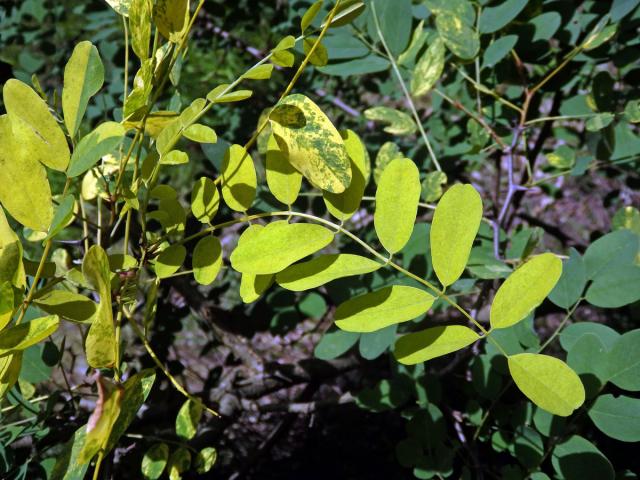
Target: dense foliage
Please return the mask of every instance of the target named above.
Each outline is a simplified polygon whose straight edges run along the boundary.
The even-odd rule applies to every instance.
[[[30,0],[0,5],[0,60],[10,73],[2,78],[0,129],[0,475],[4,478],[361,478],[634,479],[640,467],[632,448],[640,439],[640,330],[635,329],[640,302],[640,184],[639,0],[590,1],[500,0],[360,0],[266,2],[255,0],[107,0],[103,2]]]

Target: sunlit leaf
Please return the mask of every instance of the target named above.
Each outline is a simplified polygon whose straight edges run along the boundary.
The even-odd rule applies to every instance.
[[[14,352],[23,350],[43,340],[56,331],[59,327],[60,321],[58,316],[54,315],[39,318],[3,329],[0,333],[0,357]]]
[[[154,21],[159,31],[165,38],[174,43],[180,42],[188,27],[189,15],[189,0],[156,0],[153,12]]]
[[[198,452],[195,459],[195,466],[196,470],[199,474],[203,474],[208,472],[215,465],[217,458],[217,452],[216,448],[212,447],[205,447]]]
[[[394,354],[397,360],[401,363],[411,365],[423,362],[444,355],[457,351],[473,343],[481,338],[477,333],[467,327],[459,325],[436,326],[422,331],[407,334],[399,338],[395,343]]]
[[[262,80],[269,79],[271,76],[274,68],[273,64],[262,64],[253,67],[242,75],[242,79],[255,80]]]
[[[187,138],[193,141],[200,143],[217,143],[217,136],[214,129],[205,125],[199,124],[193,124],[188,127],[184,130],[183,135]]]
[[[445,50],[444,43],[440,37],[437,37],[431,44],[418,62],[414,70],[411,82],[411,91],[414,96],[419,97],[429,92],[441,77],[444,66],[445,56]]]
[[[158,278],[166,278],[176,273],[185,260],[187,252],[185,246],[177,244],[170,246],[161,252],[155,260],[154,270]]]
[[[203,411],[202,404],[189,399],[184,402],[184,403],[180,409],[176,418],[176,432],[179,437],[185,440],[192,439],[196,433],[198,424],[202,416]]]
[[[220,198],[217,187],[213,181],[206,177],[202,177],[194,184],[191,196],[191,210],[195,218],[202,223],[210,223],[215,216],[219,208]]]
[[[157,480],[163,473],[168,461],[169,455],[169,448],[167,444],[163,443],[159,443],[151,446],[145,453],[142,460],[141,471],[145,479],[152,480]]]
[[[193,252],[192,264],[194,277],[199,284],[206,285],[211,284],[216,278],[222,266],[222,248],[218,238],[210,235],[199,240]]]
[[[286,155],[282,153],[273,135],[268,138],[266,157],[266,178],[269,189],[276,199],[288,206],[293,204],[297,198],[301,187],[302,177],[301,173],[297,171],[289,161]]]
[[[22,245],[17,235],[11,228],[2,207],[0,205],[0,283],[8,282],[16,287],[21,288],[25,286],[26,279],[22,256],[23,252]],[[0,194],[0,201],[2,197]]]
[[[178,480],[182,477],[182,473],[189,469],[191,462],[191,454],[187,448],[183,447],[178,447],[171,455],[168,462],[167,469],[170,480]]]
[[[146,60],[149,56],[149,46],[151,35],[151,19],[153,8],[153,4],[151,0],[131,0],[131,5],[129,11],[129,24],[131,32],[131,46],[136,55],[142,60]]]
[[[241,145],[233,145],[226,151],[222,165],[222,195],[227,205],[233,210],[243,212],[249,209],[253,203],[256,194],[257,182],[256,173],[253,160],[250,154]]]
[[[82,138],[74,150],[67,172],[67,176],[71,178],[79,176],[96,165],[101,158],[106,155],[112,153],[123,140],[126,130],[121,124],[114,122],[106,122],[101,124],[88,134]]]
[[[75,322],[84,323],[88,323],[92,321],[97,309],[97,304],[84,295],[64,290],[52,290],[34,299],[34,304],[47,313],[60,316],[61,318]]]
[[[396,109],[382,106],[370,108],[364,111],[364,114],[367,119],[388,124],[383,130],[393,135],[409,135],[415,132],[417,128],[413,119],[407,114]]]

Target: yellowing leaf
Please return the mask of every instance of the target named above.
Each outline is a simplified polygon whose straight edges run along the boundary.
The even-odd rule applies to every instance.
[[[88,364],[94,368],[110,368],[114,366],[116,355],[115,331],[113,321],[113,315],[111,305],[111,291],[109,261],[106,253],[102,247],[95,245],[86,252],[82,266],[82,272],[88,284],[97,291],[100,297],[100,302],[91,326],[86,337],[85,346]]]
[[[217,187],[211,179],[202,176],[194,185],[191,196],[191,209],[194,217],[202,223],[210,223],[215,216],[219,208],[220,198]]]
[[[56,315],[43,317],[6,328],[0,332],[0,357],[16,351],[20,351],[38,343],[46,338],[58,329],[60,321]]]
[[[358,136],[351,129],[341,133],[344,140],[346,149],[350,159],[352,175],[351,183],[343,193],[331,193],[323,190],[323,197],[328,210],[334,217],[343,222],[349,219],[356,212],[360,205],[364,192],[368,178],[368,173],[370,169],[369,161],[370,163],[369,155],[364,145]]]
[[[405,335],[397,340],[394,349],[394,354],[397,360],[402,364],[411,365],[421,363],[431,359],[457,351],[473,343],[481,338],[477,333],[467,327],[458,325],[447,325],[434,327],[421,331]]]
[[[385,249],[392,254],[398,252],[405,246],[412,234],[417,213],[421,188],[418,169],[410,159],[395,159],[385,168],[379,180],[376,195],[376,203],[374,217],[374,224],[377,235]]]
[[[105,0],[117,13],[124,16],[128,16],[129,8],[132,0]]]
[[[233,210],[243,212],[249,209],[253,203],[255,197],[257,185],[256,173],[252,157],[241,145],[233,145],[226,151],[222,166],[222,196],[229,207]]]
[[[75,322],[84,323],[88,323],[93,320],[97,307],[93,301],[85,296],[80,294],[64,290],[51,290],[43,295],[36,297],[33,302],[42,310],[47,313],[57,315],[65,319]]]
[[[94,130],[82,138],[74,150],[67,172],[67,176],[71,178],[79,176],[96,165],[101,158],[113,152],[122,141],[126,132],[125,127],[118,123],[114,122],[106,122],[101,124]]]
[[[220,242],[218,238],[213,236],[207,236],[198,241],[193,252],[192,264],[194,277],[199,284],[206,285],[211,284],[216,278],[222,266],[222,250]]]
[[[300,223],[291,224],[285,221],[277,221],[269,224],[259,232],[244,241],[239,241],[238,247],[233,251],[230,258],[233,268],[242,273],[263,274],[278,273],[293,263],[327,246],[333,239],[334,235],[332,231],[320,225]]]
[[[21,156],[28,157],[30,162],[38,161],[51,168],[60,171],[64,171],[68,164],[70,156],[69,148],[64,133],[50,112],[48,106],[40,96],[29,86],[15,79],[10,79],[5,84],[3,90],[3,99],[8,114],[13,132],[12,136],[21,150]]]
[[[169,277],[179,270],[186,257],[186,248],[181,245],[177,244],[170,246],[159,254],[155,261],[154,268],[156,275],[160,278],[165,278]]]
[[[153,11],[154,21],[161,34],[167,39],[174,43],[178,43],[182,38],[187,29],[189,18],[189,0],[157,0]]]
[[[470,254],[472,245],[479,228],[482,217],[482,201],[477,191],[470,185],[457,184],[451,187],[441,198],[434,213],[430,234],[431,252],[434,271],[440,281],[445,287],[454,283],[464,271]]]
[[[216,87],[208,93],[207,98],[210,102],[215,103],[228,103],[241,101],[251,97],[253,92],[250,90],[245,90],[227,91],[229,84],[223,84]]]
[[[393,135],[409,135],[415,132],[417,128],[415,123],[411,117],[407,114],[398,110],[388,107],[380,106],[378,107],[373,107],[365,110],[364,114],[367,119],[374,121],[382,122],[389,124],[384,129],[384,131]]]
[[[376,331],[391,325],[411,320],[420,316],[427,312],[436,298],[423,290],[406,286],[391,286],[357,297],[350,299],[338,306],[335,315],[335,323],[340,329],[350,332],[359,332],[363,333]]]
[[[421,96],[429,92],[441,77],[444,66],[445,58],[445,50],[444,43],[440,37],[437,37],[429,47],[425,53],[418,62],[414,70],[411,85],[411,92],[417,97]]]
[[[196,470],[199,474],[203,474],[208,472],[212,468],[216,462],[217,458],[217,450],[213,447],[206,447],[199,451],[195,459],[195,464]]]
[[[205,125],[199,124],[193,124],[188,127],[184,130],[183,135],[187,138],[193,141],[200,143],[217,143],[217,136],[214,129]]]
[[[255,66],[242,75],[242,79],[256,80],[270,79],[273,69],[273,64],[263,64]]]
[[[22,257],[23,253],[22,245],[17,235],[11,228],[2,207],[0,205],[0,283],[9,282],[16,287],[21,288],[25,287],[26,279]],[[3,195],[0,194],[0,202]],[[0,185],[0,192],[3,190]],[[0,148],[2,144],[0,140]]]
[[[496,329],[508,327],[517,323],[522,320],[544,300],[554,287],[562,274],[562,260],[550,253],[545,253],[534,257],[515,270],[499,288],[491,305],[490,318],[491,327]]]
[[[18,351],[12,354],[0,357],[0,399],[4,398],[5,394],[12,388],[17,381],[22,367],[22,351]]]
[[[314,185],[321,189],[334,193],[343,192],[349,185],[351,181],[351,174],[350,161],[342,137],[328,118],[316,104],[306,96],[299,94],[286,96],[272,112],[270,117],[272,129],[281,151],[286,155],[290,163]],[[297,123],[293,125],[278,123],[278,113],[288,106],[290,110],[299,110],[302,114],[304,120],[302,124]]]
[[[385,142],[380,148],[376,156],[374,172],[374,180],[377,184],[385,168],[396,158],[405,158],[403,154],[395,143],[391,142]]]
[[[151,32],[151,17],[153,9],[153,5],[151,0],[132,0],[129,12],[129,24],[131,32],[131,43],[134,53],[142,60],[146,60],[149,56],[149,47]]]
[[[288,206],[292,205],[296,200],[301,187],[302,175],[291,164],[287,158],[281,151],[273,135],[268,138],[268,145],[266,155],[266,178],[269,189],[276,199]]]
[[[47,232],[53,217],[53,206],[50,188],[45,168],[18,144],[13,137],[10,121],[8,115],[1,115],[0,120],[0,202],[13,218],[23,225],[39,232]]]
[[[179,437],[185,440],[190,440],[195,436],[198,424],[202,416],[203,410],[202,404],[189,399],[188,398],[179,410],[176,420],[176,432]]]
[[[453,54],[463,59],[473,59],[477,54],[480,47],[479,37],[477,31],[456,14],[452,12],[445,11],[436,15],[436,27],[445,44]]]
[[[276,282],[284,288],[294,291],[303,291],[318,287],[336,279],[373,272],[382,267],[380,263],[362,256],[350,254],[329,254],[319,256],[311,260],[292,265],[276,275]]]
[[[564,416],[569,416],[572,412],[583,404],[585,399],[585,392],[582,382],[576,373],[562,361],[554,357],[539,354],[523,353],[507,357],[509,370],[515,383],[522,392],[537,406],[555,415]]]
[[[64,75],[64,86],[62,96],[62,103],[65,123],[70,136],[74,138],[85,114],[90,98],[98,92],[104,83],[104,68],[97,49],[90,41],[84,41],[77,44],[65,68]]]

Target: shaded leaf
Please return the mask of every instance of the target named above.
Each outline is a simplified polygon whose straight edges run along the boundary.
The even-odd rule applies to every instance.
[[[216,278],[222,266],[222,249],[221,244],[218,238],[210,235],[199,240],[193,252],[192,264],[194,277],[199,284],[206,285],[211,284]]]
[[[54,315],[39,318],[3,329],[0,333],[0,357],[14,352],[23,350],[45,339],[59,328],[60,321],[58,316]]]
[[[159,443],[151,446],[145,453],[142,460],[141,471],[145,479],[152,480],[157,480],[163,473],[169,458],[169,448],[167,444],[163,443]]]
[[[623,442],[636,442],[640,441],[640,400],[631,397],[621,396],[615,397],[609,393],[598,397],[587,413],[598,429],[610,437]]]
[[[188,398],[181,407],[176,418],[176,434],[181,438],[185,440],[190,440],[195,436],[198,424],[202,416],[203,410],[202,404],[196,402]]]
[[[218,210],[220,202],[220,196],[216,185],[213,180],[206,177],[202,177],[194,184],[191,196],[191,210],[195,218],[202,223],[210,223],[215,216]]]
[[[226,151],[222,165],[222,195],[225,201],[230,208],[236,211],[244,212],[250,208],[255,198],[257,183],[256,174],[253,160],[249,153],[241,145],[233,145]]]
[[[268,139],[266,157],[266,178],[269,189],[277,200],[289,206],[293,204],[297,198],[301,187],[302,179],[301,173],[297,171],[289,161],[286,155],[282,153],[274,136],[272,134]]]
[[[379,106],[370,108],[364,111],[365,117],[370,120],[389,124],[383,130],[393,135],[409,135],[415,132],[417,128],[415,123],[411,117],[405,113],[390,107]]]
[[[413,72],[411,83],[411,91],[414,96],[419,97],[429,92],[441,77],[444,68],[445,56],[445,48],[444,43],[440,37],[437,37],[431,44],[418,62]]]

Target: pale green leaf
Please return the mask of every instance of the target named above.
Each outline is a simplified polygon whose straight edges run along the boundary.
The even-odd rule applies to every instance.
[[[320,225],[301,223],[292,224],[285,221],[277,221],[269,224],[259,232],[244,241],[239,241],[239,245],[232,253],[230,258],[233,268],[241,273],[264,274],[278,273],[293,263],[320,250],[332,242],[334,235],[332,231]],[[240,239],[246,234],[246,231]]]
[[[628,229],[640,237],[640,209],[631,206],[627,206],[619,209],[611,220],[613,230]]]
[[[178,244],[170,246],[159,254],[155,261],[154,268],[156,275],[160,278],[166,278],[176,273],[184,261],[187,253],[186,248],[181,245]]]
[[[104,68],[97,49],[90,41],[84,41],[77,44],[65,68],[64,75],[64,86],[62,94],[62,104],[65,122],[70,136],[75,137],[85,113],[90,98],[100,90],[104,82]]]
[[[187,138],[193,141],[200,143],[210,143],[212,144],[217,142],[217,136],[214,129],[205,125],[199,124],[194,124],[189,126],[184,130],[183,135]]]
[[[378,183],[375,200],[374,226],[381,243],[388,252],[393,254],[401,250],[407,243],[413,231],[419,202],[421,188],[418,169],[410,159],[395,159],[385,168]]]
[[[229,84],[223,84],[216,87],[208,93],[207,98],[210,102],[215,103],[228,103],[241,101],[251,97],[253,93],[251,90],[245,90],[227,91]]]
[[[307,10],[304,14],[301,20],[301,33],[304,34],[305,30],[309,27],[317,16],[324,3],[324,0],[318,0],[312,4]]]
[[[520,390],[537,406],[555,415],[562,416],[568,416],[585,402],[585,391],[580,379],[576,373],[563,362],[557,358],[545,355],[529,353],[523,353],[507,357],[509,370],[514,381]]]
[[[411,91],[414,96],[419,97],[429,92],[441,77],[444,68],[445,54],[445,50],[444,43],[440,37],[437,37],[431,44],[418,62],[413,72],[411,83]]]
[[[215,216],[218,210],[220,202],[220,196],[216,185],[214,181],[206,177],[202,177],[194,184],[191,196],[191,210],[195,218],[202,223],[210,223]]]
[[[253,67],[242,75],[242,79],[255,80],[262,80],[269,79],[271,76],[274,68],[273,64],[261,64]]]
[[[145,479],[152,480],[157,480],[162,474],[167,464],[169,456],[169,448],[167,444],[163,443],[159,443],[151,446],[145,453],[142,460],[141,471]]]
[[[294,94],[284,98],[272,113],[276,113],[280,107],[292,107],[301,111],[304,117],[304,125],[287,126],[281,124],[272,117],[270,123],[281,151],[286,155],[290,163],[299,171],[314,185],[321,189],[334,193],[343,192],[349,185],[351,181],[351,174],[350,161],[342,138],[339,133],[328,118],[317,105],[306,96],[299,94]]]
[[[253,160],[250,154],[241,145],[232,145],[225,153],[224,159],[222,165],[222,195],[227,205],[233,210],[243,212],[249,209],[253,203],[256,194],[257,182],[256,173]]]
[[[431,359],[451,353],[470,345],[481,338],[477,333],[467,327],[459,325],[447,325],[434,327],[421,331],[405,335],[399,338],[395,343],[394,354],[397,360],[402,364],[411,365],[421,363]]]
[[[196,471],[200,474],[208,473],[215,464],[217,459],[217,452],[216,448],[212,447],[205,447],[198,452],[195,459],[195,465]]]
[[[276,279],[277,283],[284,288],[294,291],[301,291],[313,289],[337,279],[374,272],[383,266],[381,263],[358,255],[350,254],[326,254],[305,262],[298,263],[290,266],[277,274]]]
[[[106,122],[101,124],[91,132],[82,138],[74,150],[67,172],[67,176],[71,178],[79,176],[95,166],[101,158],[113,152],[123,140],[126,132],[125,127],[118,123],[114,122]]]
[[[423,290],[406,286],[391,286],[360,296],[350,299],[340,305],[336,310],[334,319],[336,324],[340,329],[351,332],[359,332],[363,333],[376,331],[391,325],[412,320],[426,313],[432,305],[436,298]]]
[[[129,9],[131,4],[131,0],[105,0],[117,13],[126,17],[129,13]]]
[[[562,271],[562,261],[552,253],[545,253],[532,258],[514,271],[500,287],[495,296],[491,307],[490,316],[491,327],[495,329],[506,328],[519,322],[532,312],[546,298],[560,278]]]
[[[190,161],[187,153],[179,150],[172,150],[167,153],[160,158],[160,164],[165,165],[181,165],[186,164]]]
[[[396,109],[383,106],[369,108],[363,112],[367,119],[388,124],[384,129],[384,131],[393,135],[409,135],[416,132],[417,127],[413,119],[407,114]]]
[[[270,191],[277,200],[289,206],[293,204],[297,198],[301,187],[302,179],[301,173],[297,171],[281,151],[273,135],[268,138],[266,157],[266,163],[265,167],[267,184]]]
[[[206,285],[211,284],[216,278],[222,266],[222,250],[220,242],[218,238],[213,236],[208,236],[199,240],[193,252],[192,265],[194,277],[199,284]]]
[[[153,12],[154,21],[160,33],[167,39],[173,43],[177,43],[181,41],[183,36],[187,29],[189,21],[189,0],[156,0]]]
[[[65,171],[70,158],[70,151],[64,133],[51,113],[48,106],[44,101],[32,88],[16,79],[10,79],[3,86],[3,98],[5,107],[10,120],[11,135],[3,132],[2,137],[7,134],[14,138],[15,144],[20,146],[20,155],[27,158],[34,163],[38,161],[50,168],[60,171]]]
[[[274,274],[265,274],[259,275],[247,273],[243,273],[241,277],[239,292],[242,301],[247,304],[252,303],[259,299],[262,294],[273,284],[274,278]]]
[[[431,253],[434,270],[439,280],[445,287],[454,283],[462,274],[467,264],[473,243],[480,226],[483,208],[481,197],[472,185],[466,184],[457,184],[448,189],[440,200],[434,213],[430,234]]]
[[[0,357],[14,352],[23,350],[43,340],[56,331],[59,327],[60,321],[58,316],[54,315],[39,318],[3,329],[0,333]]]
[[[189,399],[184,402],[184,403],[180,409],[176,418],[176,434],[181,438],[185,440],[190,440],[196,435],[198,424],[202,416],[203,410],[202,404]]]
[[[586,269],[587,279],[593,279],[605,272],[614,270],[621,266],[631,264],[636,257],[640,249],[640,238],[632,232],[626,229],[622,229],[607,234],[599,238],[589,245],[583,257]]]

